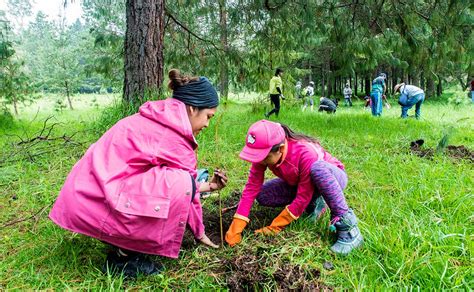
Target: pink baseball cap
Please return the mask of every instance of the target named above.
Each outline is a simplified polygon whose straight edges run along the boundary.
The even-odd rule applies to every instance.
[[[244,160],[251,162],[256,163],[263,161],[269,153],[273,146],[278,144],[284,142],[285,138],[285,134],[284,130],[279,123],[275,123],[267,120],[261,120],[251,125],[248,131],[246,139],[246,144],[240,153],[239,157]]]

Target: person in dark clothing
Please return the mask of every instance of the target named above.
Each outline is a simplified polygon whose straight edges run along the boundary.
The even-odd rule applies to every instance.
[[[328,98],[324,97],[321,97],[320,100],[320,105],[318,110],[319,112],[324,111],[325,111],[328,113],[335,113],[337,108],[337,104],[338,104],[337,100],[332,100]]]
[[[270,115],[274,113],[278,116],[280,109],[280,96],[283,100],[285,99],[282,92],[282,82],[281,77],[283,74],[283,69],[279,68],[277,68],[275,74],[270,81],[269,88],[270,98],[272,103],[274,107],[270,112],[264,114],[266,118],[270,117]]]

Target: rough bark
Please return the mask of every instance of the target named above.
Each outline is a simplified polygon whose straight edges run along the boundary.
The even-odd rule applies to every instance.
[[[420,74],[420,88],[424,90],[425,92],[426,90],[425,86],[426,84],[425,80],[426,81],[424,77],[424,73],[422,71]]]
[[[438,78],[437,89],[437,95],[438,97],[442,95],[442,80],[439,76]]]
[[[357,74],[355,74],[355,78],[354,82],[355,88],[354,86],[355,92],[355,96],[358,96],[358,81]]]
[[[365,93],[366,95],[370,95],[370,89],[371,91],[370,87],[371,83],[370,80],[370,76],[366,76],[365,79]]]
[[[326,93],[325,86],[325,72],[323,68],[321,68],[321,94],[322,96],[326,96],[325,93]]]
[[[434,81],[431,77],[427,79],[427,83],[426,98],[427,98],[434,95],[435,90],[435,83]]]
[[[124,48],[125,50],[125,64],[124,68],[125,72],[124,83],[123,99],[130,103],[139,101],[142,102],[147,99],[158,94],[163,81],[163,47],[164,25],[164,0],[127,0],[126,5],[126,31]]]

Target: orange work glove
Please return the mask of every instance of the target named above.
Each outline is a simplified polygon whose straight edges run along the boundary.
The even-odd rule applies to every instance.
[[[295,220],[299,218],[295,216],[288,210],[288,207],[284,207],[286,208],[272,221],[271,225],[257,230],[256,229],[255,233],[261,233],[265,235],[274,235],[278,233],[283,230],[284,226],[285,227]]]
[[[247,225],[249,221],[247,217],[236,214],[235,214],[232,222],[225,236],[225,241],[232,247],[241,242],[242,238],[241,234]]]

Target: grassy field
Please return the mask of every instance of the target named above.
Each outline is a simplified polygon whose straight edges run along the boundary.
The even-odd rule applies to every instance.
[[[393,101],[391,110],[384,109],[383,118],[372,118],[359,101],[353,108],[340,108],[336,115],[305,112],[296,107],[288,108],[285,104],[278,120],[297,130],[318,138],[323,146],[345,164],[349,177],[346,195],[348,202],[360,219],[360,227],[365,239],[363,248],[346,257],[337,257],[328,250],[335,237],[328,229],[328,215],[316,223],[302,217],[274,238],[256,237],[252,231],[267,224],[280,212],[254,205],[243,243],[235,248],[210,249],[198,244],[187,234],[178,260],[157,258],[167,269],[159,276],[141,277],[133,281],[102,274],[101,269],[108,247],[99,241],[60,229],[46,217],[70,169],[117,113],[113,110],[101,111],[104,104],[90,106],[83,96],[76,111],[53,112],[50,106],[39,110],[23,108],[18,121],[0,120],[0,290],[47,289],[88,289],[101,290],[128,289],[224,289],[240,287],[273,290],[277,288],[314,289],[414,288],[429,289],[456,288],[470,290],[474,289],[473,260],[474,161],[463,157],[461,152],[433,151],[443,136],[447,135],[449,145],[462,145],[474,151],[474,105],[454,106],[441,101],[425,103],[422,108],[422,119],[399,120],[400,109]],[[231,102],[220,107],[218,114],[199,138],[199,167],[226,168],[231,182],[221,193],[223,208],[238,202],[238,195],[245,183],[249,165],[238,159],[248,125],[263,117],[264,108],[254,105]],[[214,240],[219,238],[219,198],[203,200],[207,231]],[[412,152],[409,142],[421,138],[425,140],[422,152]],[[224,230],[229,225],[232,211],[223,216]],[[49,139],[36,139],[43,128],[41,136]],[[334,269],[325,269],[329,262]]]

